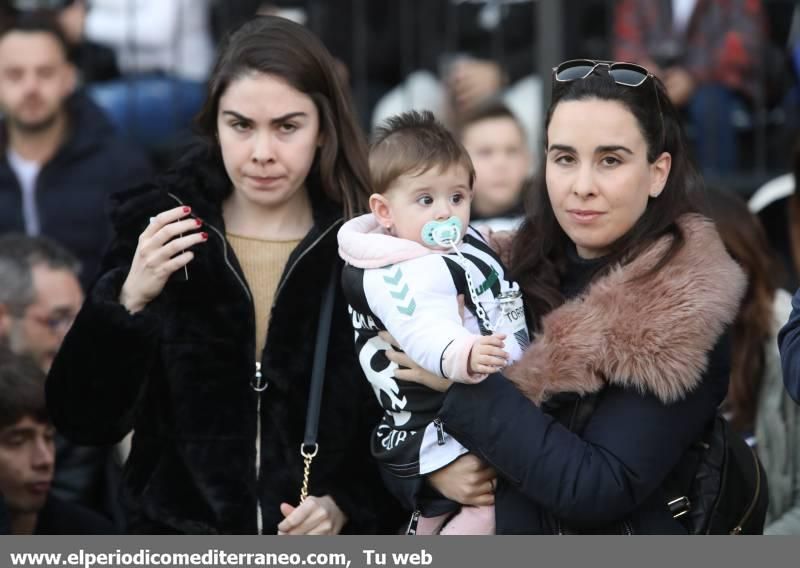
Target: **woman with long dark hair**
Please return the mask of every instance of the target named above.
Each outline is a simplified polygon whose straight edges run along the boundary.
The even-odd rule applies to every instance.
[[[307,500],[297,503],[305,466],[300,453],[309,406],[310,378],[323,292],[339,266],[335,234],[343,218],[364,209],[369,192],[365,144],[358,129],[349,100],[331,58],[319,40],[303,27],[278,17],[254,19],[232,34],[220,52],[210,83],[207,101],[197,121],[205,141],[187,153],[174,169],[154,182],[114,196],[112,218],[117,238],[105,260],[104,269],[64,343],[47,381],[48,404],[57,428],[74,441],[87,444],[113,443],[134,428],[133,446],[126,469],[125,502],[132,532],[328,534],[376,531],[393,516],[382,508],[382,490],[363,435],[381,413],[355,358],[346,303],[336,287],[318,429],[318,452],[311,466]]]
[[[526,221],[513,239],[509,269],[524,291],[535,339],[518,363],[476,385],[451,385],[438,416],[444,429],[497,472],[497,481],[482,481],[486,490],[495,490],[497,533],[686,533],[686,527],[672,515],[663,483],[690,445],[700,439],[727,393],[731,348],[725,331],[734,318],[746,284],[744,274],[727,253],[711,221],[696,212],[693,197],[701,184],[688,156],[679,117],[656,77],[638,65],[581,60],[564,62],[554,70],[553,101],[546,118],[545,169],[528,205]],[[450,499],[477,491],[456,463],[428,476],[429,483]]]

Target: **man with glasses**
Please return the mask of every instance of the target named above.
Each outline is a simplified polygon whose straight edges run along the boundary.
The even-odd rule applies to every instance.
[[[0,346],[4,345],[15,354],[29,356],[46,374],[83,301],[83,293],[79,282],[80,264],[74,256],[60,245],[44,237],[30,237],[18,234],[0,235]],[[111,448],[91,448],[72,445],[60,436],[56,436],[56,458],[57,464],[53,488],[56,495],[66,500],[76,501],[116,519],[121,518],[114,494],[119,468],[113,461]]]
[[[42,237],[28,237],[20,235],[8,235],[0,238],[0,340],[6,343],[13,352],[28,355],[33,358],[43,371],[47,372],[69,328],[83,301],[83,294],[78,280],[79,264],[73,255],[54,242]]]

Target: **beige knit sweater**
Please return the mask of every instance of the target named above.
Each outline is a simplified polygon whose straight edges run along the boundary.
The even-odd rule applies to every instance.
[[[228,233],[227,237],[243,270],[245,278],[252,294],[255,309],[256,329],[255,357],[257,361],[261,361],[261,353],[266,343],[269,321],[275,293],[286,264],[291,253],[301,240],[279,241],[260,240]]]

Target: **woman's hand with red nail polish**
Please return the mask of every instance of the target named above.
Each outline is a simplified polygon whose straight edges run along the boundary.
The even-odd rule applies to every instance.
[[[187,217],[191,212],[191,208],[183,206],[163,212],[152,218],[148,227],[141,233],[128,275],[122,287],[119,300],[131,314],[141,310],[160,294],[171,274],[187,265],[195,256],[190,247],[207,241],[208,235],[204,232],[192,232],[202,225],[202,220]]]

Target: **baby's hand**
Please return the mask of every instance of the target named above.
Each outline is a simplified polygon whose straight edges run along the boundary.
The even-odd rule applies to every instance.
[[[506,336],[503,334],[492,334],[494,335],[480,337],[474,344],[470,353],[469,362],[469,369],[471,374],[487,374],[496,372],[503,368],[507,363],[509,355],[504,349],[504,340]]]

